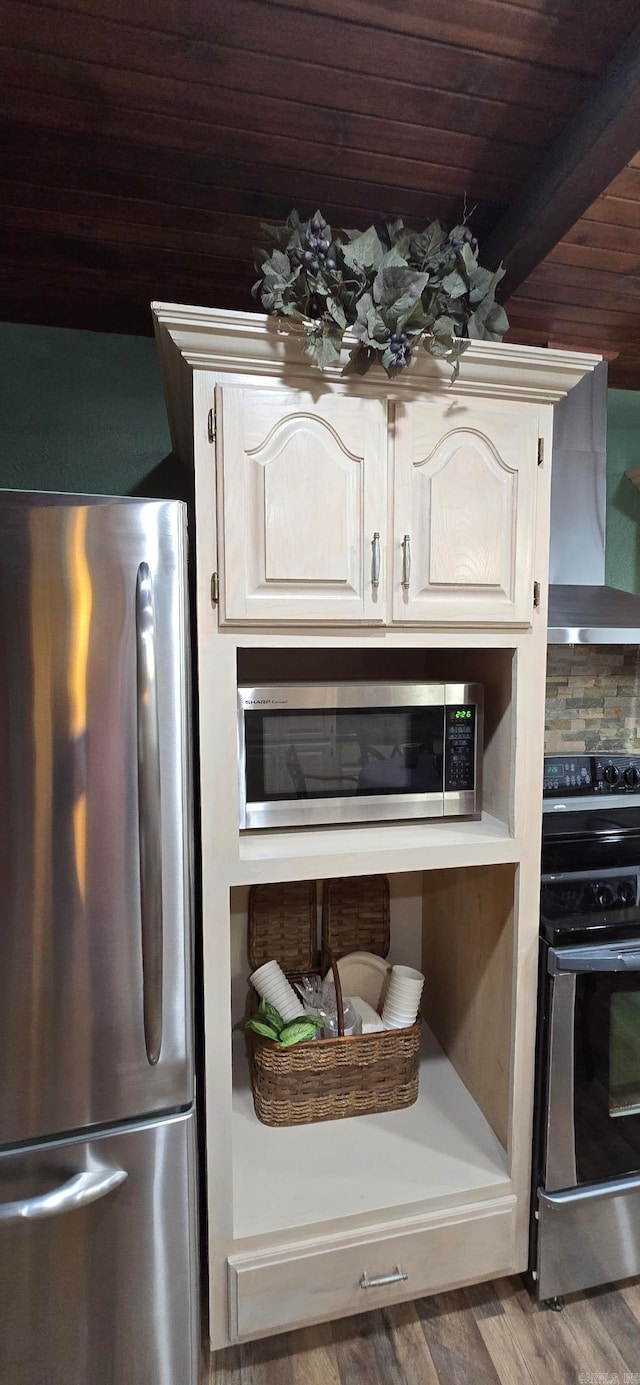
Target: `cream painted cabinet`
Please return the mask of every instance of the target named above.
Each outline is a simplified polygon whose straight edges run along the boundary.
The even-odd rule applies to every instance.
[[[516,409],[485,408],[475,400],[431,398],[397,403],[388,428],[386,400],[327,390],[316,393],[280,388],[263,389],[230,385],[216,389],[219,499],[218,532],[221,539],[221,617],[223,622],[327,623],[530,624],[533,607],[533,544],[536,492],[537,414]],[[393,474],[393,533],[386,567],[387,484]]]
[[[384,619],[382,560],[385,544],[387,447],[386,406],[383,400],[336,393],[218,386],[216,393],[219,498],[218,531],[222,549],[221,611],[226,622],[377,622]]]
[[[535,526],[538,427],[536,414],[515,409],[486,409],[475,400],[435,400],[414,400],[396,405],[394,427],[394,527],[392,615],[395,622],[480,624],[497,622],[529,624],[533,609],[533,550]]]

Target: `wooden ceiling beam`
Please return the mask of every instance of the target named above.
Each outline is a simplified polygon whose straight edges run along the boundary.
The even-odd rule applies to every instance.
[[[640,140],[640,29],[638,25],[585,103],[571,119],[526,181],[525,187],[483,242],[481,249],[482,262],[492,269],[503,263],[506,272],[501,291],[501,298],[509,297],[600,195],[637,151]]]

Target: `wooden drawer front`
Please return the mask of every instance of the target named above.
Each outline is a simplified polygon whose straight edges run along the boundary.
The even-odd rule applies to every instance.
[[[490,1278],[514,1270],[515,1242],[515,1201],[512,1197],[452,1213],[441,1213],[416,1228],[397,1230],[389,1234],[359,1238],[324,1250],[307,1251],[293,1245],[285,1253],[265,1252],[229,1257],[230,1331],[232,1339],[258,1337],[279,1329],[344,1316],[432,1293],[463,1283]],[[360,1283],[364,1274],[370,1279],[394,1274],[398,1267],[408,1278],[365,1289]]]

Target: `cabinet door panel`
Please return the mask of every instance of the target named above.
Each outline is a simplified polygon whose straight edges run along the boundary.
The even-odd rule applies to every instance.
[[[219,387],[217,394],[221,502],[220,523],[224,541],[223,610],[227,621],[377,621],[382,619],[381,589],[373,586],[373,534],[378,531],[382,544],[386,513],[386,421],[384,403],[325,392],[319,397],[299,391]]]
[[[461,400],[454,405],[435,401],[398,405],[395,432],[395,488],[396,506],[393,615],[395,621],[436,621],[474,624],[499,622],[527,624],[531,622],[533,574],[532,570],[535,515],[537,421],[534,415],[484,410]],[[411,558],[409,571],[403,548],[405,534],[409,540]]]

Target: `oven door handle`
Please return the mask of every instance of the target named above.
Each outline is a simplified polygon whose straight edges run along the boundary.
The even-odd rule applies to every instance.
[[[550,975],[596,973],[609,973],[627,971],[640,971],[640,945],[636,943],[627,948],[620,944],[613,944],[601,946],[593,945],[555,949],[549,949],[547,969]]]

